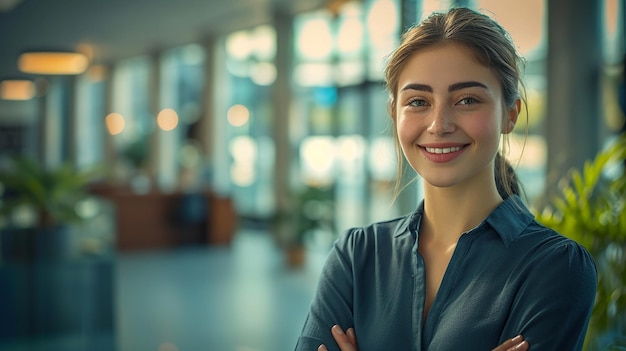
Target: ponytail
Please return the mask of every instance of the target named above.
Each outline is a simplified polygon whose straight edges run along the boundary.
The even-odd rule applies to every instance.
[[[498,192],[504,200],[512,195],[520,195],[520,190],[519,181],[514,169],[508,161],[500,155],[499,151],[495,158],[495,177],[496,185]]]

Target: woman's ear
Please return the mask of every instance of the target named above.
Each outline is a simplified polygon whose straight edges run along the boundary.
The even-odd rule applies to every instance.
[[[507,117],[504,122],[502,130],[502,134],[508,134],[512,132],[516,124],[521,108],[521,99],[518,98],[510,108],[508,108]]]
[[[393,99],[388,103],[388,110],[389,116],[392,120],[394,124],[397,122],[396,109],[395,103]]]

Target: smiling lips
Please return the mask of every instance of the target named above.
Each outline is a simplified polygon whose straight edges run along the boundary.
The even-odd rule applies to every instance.
[[[455,147],[437,148],[429,147],[425,147],[426,151],[430,153],[441,154],[445,154],[458,151],[461,149],[461,146],[457,146]]]
[[[458,145],[454,146],[444,146],[438,147],[426,146],[422,146],[421,148],[426,158],[431,161],[437,163],[445,163],[451,161],[461,154],[465,150],[464,145]]]

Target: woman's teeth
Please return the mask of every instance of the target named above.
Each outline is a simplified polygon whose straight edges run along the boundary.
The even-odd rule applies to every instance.
[[[461,146],[455,146],[457,147],[439,148],[425,147],[426,151],[430,153],[441,154],[445,154],[458,151],[461,149]]]

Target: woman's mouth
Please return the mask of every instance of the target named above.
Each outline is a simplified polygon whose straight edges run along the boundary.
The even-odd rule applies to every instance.
[[[465,145],[443,145],[439,146],[420,146],[423,151],[425,158],[435,163],[446,163],[451,161],[455,159],[462,154],[465,150]]]
[[[454,147],[437,148],[433,147],[423,147],[425,148],[427,152],[437,154],[445,154],[458,151],[463,147],[459,146],[456,146]]]

